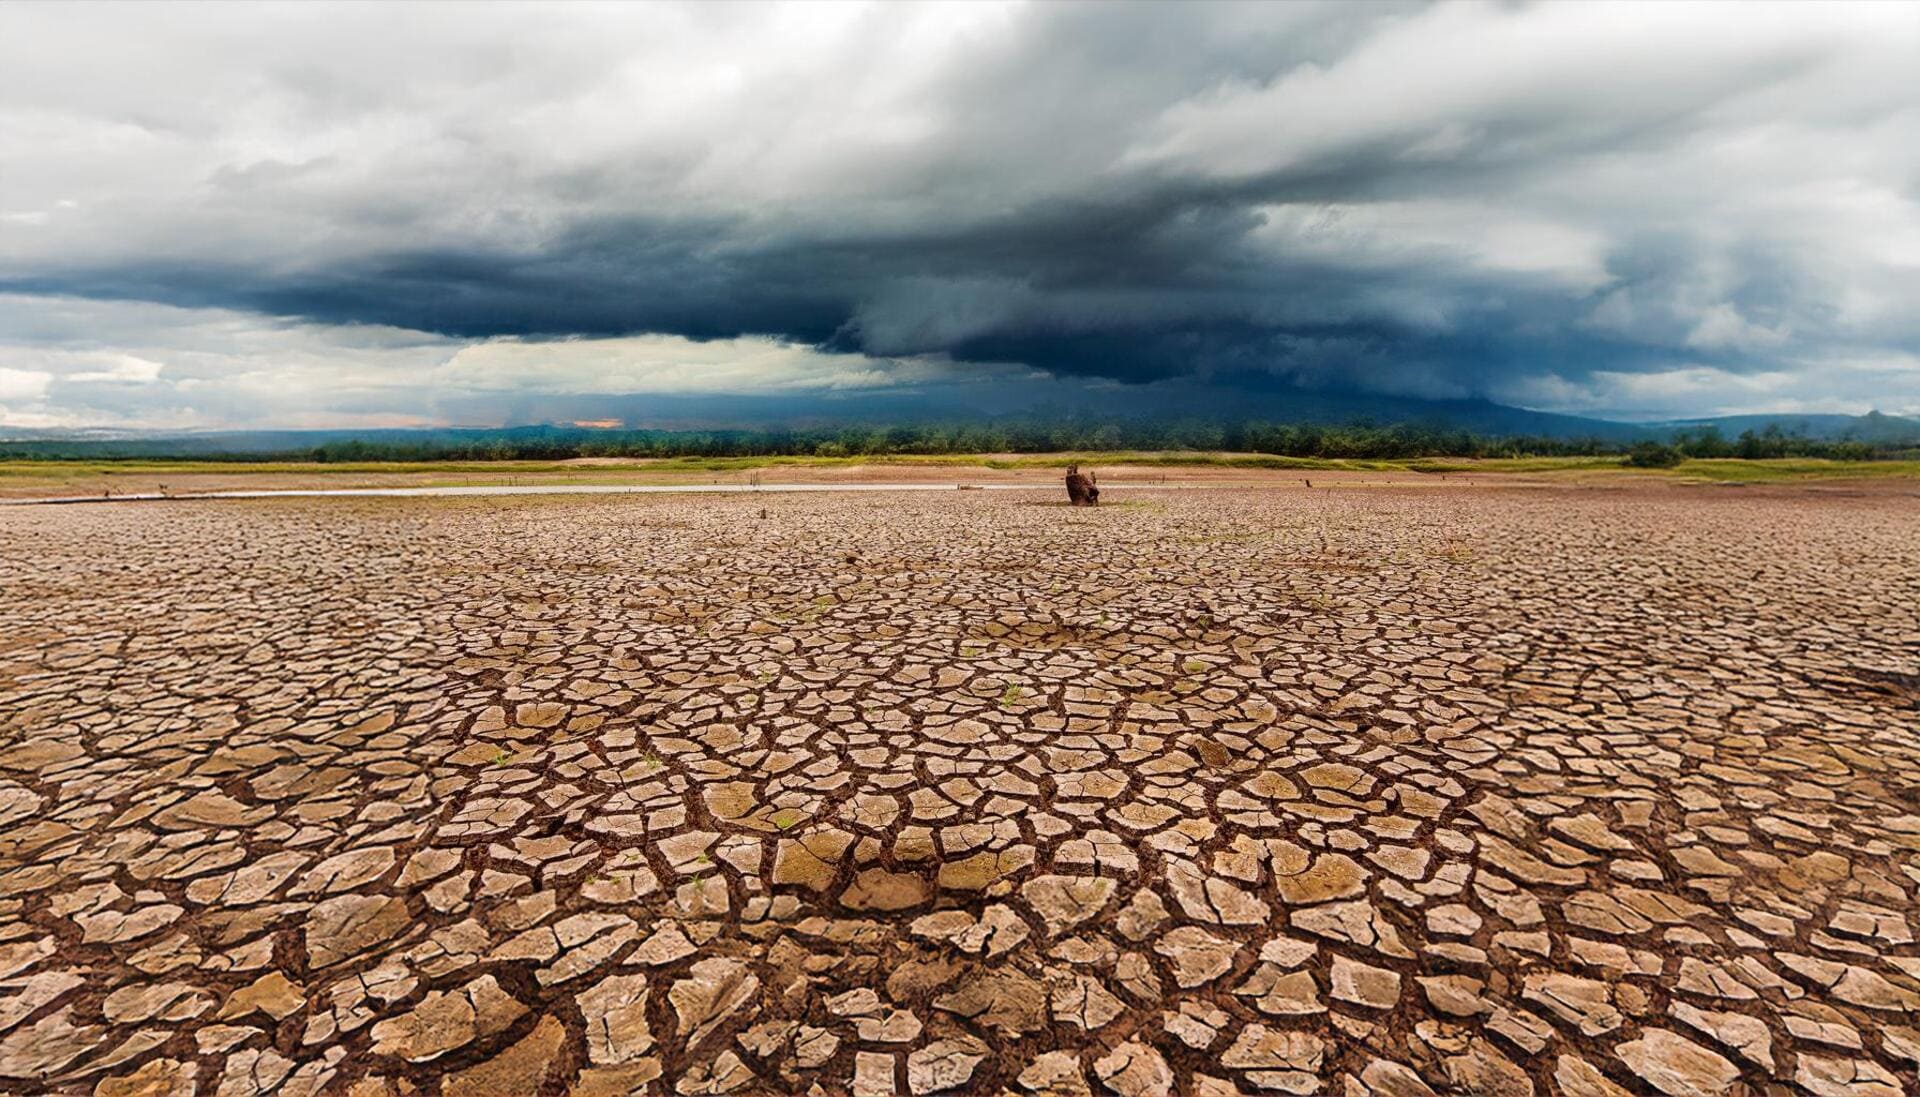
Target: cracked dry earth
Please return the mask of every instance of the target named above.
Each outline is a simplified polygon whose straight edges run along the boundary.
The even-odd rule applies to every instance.
[[[1920,880],[1920,500],[1746,490],[1133,491],[1123,505],[1072,511],[1039,494],[270,501],[8,509],[0,527],[0,1092],[117,1095],[935,1094],[1758,1095],[1894,1097],[1920,1088],[1920,956],[1913,919]]]

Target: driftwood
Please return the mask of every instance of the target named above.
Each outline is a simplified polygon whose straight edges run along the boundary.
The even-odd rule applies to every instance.
[[[1071,506],[1094,506],[1098,504],[1099,493],[1096,480],[1092,475],[1080,473],[1077,465],[1070,465],[1067,470],[1065,481]]]

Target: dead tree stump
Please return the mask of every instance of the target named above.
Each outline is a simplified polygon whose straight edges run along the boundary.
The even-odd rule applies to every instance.
[[[1098,504],[1099,491],[1095,479],[1090,475],[1080,473],[1077,465],[1070,465],[1067,469],[1065,480],[1071,506],[1094,506]]]

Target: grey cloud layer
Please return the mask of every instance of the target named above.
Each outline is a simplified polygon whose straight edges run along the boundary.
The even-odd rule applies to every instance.
[[[1197,6],[947,6],[3,7],[0,18],[0,288],[27,296],[150,302],[262,320],[272,331],[397,330],[458,347],[498,337],[762,336],[819,347],[822,357],[1024,365],[1063,375],[1136,381],[1197,373],[1438,396],[1483,395],[1557,409],[1659,414],[1792,406],[1920,408],[1920,80],[1920,9],[1910,5]],[[71,375],[31,357],[76,352],[70,340],[0,330],[13,373],[0,375],[0,406],[50,398],[27,374]],[[720,390],[762,382],[685,353],[674,367]],[[488,357],[494,369],[540,374],[522,352]]]

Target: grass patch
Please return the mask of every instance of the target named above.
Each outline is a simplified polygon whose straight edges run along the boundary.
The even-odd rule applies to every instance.
[[[1247,468],[1251,469],[1385,471],[1410,467],[1406,461],[1329,459],[1251,454],[1183,451],[1090,451],[1010,456],[1001,454],[847,456],[843,457],[771,456],[653,458],[624,460],[616,464],[594,464],[583,461],[429,461],[351,462],[252,461],[175,459],[163,460],[0,460],[0,476],[72,478],[117,475],[145,476],[186,473],[248,475],[420,474],[504,478],[519,475],[565,476],[586,482],[641,473],[742,472],[768,468],[839,468],[861,466],[951,466],[1010,470],[1065,467],[1069,465]]]
[[[151,480],[172,475],[358,477],[408,477],[415,486],[497,485],[528,476],[545,485],[619,483],[649,476],[743,473],[775,468],[922,467],[988,468],[998,470],[1057,469],[1072,465],[1303,471],[1383,472],[1665,476],[1717,482],[1774,482],[1811,479],[1920,477],[1920,460],[1847,461],[1807,458],[1761,459],[1688,459],[1669,469],[1629,468],[1623,456],[1480,458],[1339,459],[1192,451],[1110,451],[1015,455],[762,456],[655,458],[600,464],[579,460],[335,462],[194,460],[0,460],[0,483],[34,481],[57,483],[118,478]],[[129,490],[150,490],[150,483],[129,486]]]
[[[1870,478],[1920,478],[1920,461],[1906,460],[1858,462],[1803,458],[1756,460],[1728,459],[1690,459],[1671,469],[1673,475],[1714,482],[1760,483],[1805,480]]]
[[[1058,468],[1079,464],[1103,467],[1121,465],[1164,467],[1210,467],[1256,469],[1381,471],[1401,467],[1401,462],[1382,460],[1356,460],[1231,453],[1180,451],[1112,451],[1050,454],[1015,457],[936,458],[936,463],[951,462],[975,463],[994,469]]]
[[[1522,474],[1526,473],[1581,472],[1619,470],[1623,468],[1623,458],[1618,456],[1574,456],[1568,457],[1481,458],[1417,458],[1398,463],[1399,467],[1415,472],[1439,474],[1472,472]]]
[[[278,461],[148,460],[0,460],[0,476],[60,476],[69,477],[126,475],[205,474],[344,474],[403,473],[468,474],[494,476],[554,471],[580,471],[564,462],[377,462],[331,463]]]
[[[1753,483],[1827,479],[1888,478],[1920,478],[1920,460],[1845,461],[1813,458],[1745,459],[1736,458],[1686,459],[1669,468],[1632,467],[1622,456],[1465,459],[1418,458],[1401,464],[1407,470],[1425,473],[1487,473],[1533,475],[1594,475],[1673,478],[1700,481]]]

